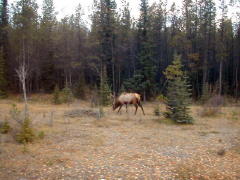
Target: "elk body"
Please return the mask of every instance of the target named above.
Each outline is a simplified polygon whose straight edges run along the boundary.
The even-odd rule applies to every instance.
[[[135,115],[137,112],[139,106],[141,108],[144,115],[145,115],[143,108],[141,104],[141,98],[139,94],[135,93],[122,93],[119,97],[115,98],[114,97],[113,107],[113,111],[119,107],[118,111],[119,113],[123,105],[126,105],[126,111],[127,113],[127,108],[129,104],[133,104],[135,106],[136,110],[135,111]]]

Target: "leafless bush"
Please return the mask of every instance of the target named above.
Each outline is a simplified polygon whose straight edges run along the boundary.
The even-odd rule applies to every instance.
[[[99,100],[98,94],[97,93],[93,93],[90,97],[91,108],[92,107],[97,107],[98,106],[100,101]]]
[[[223,106],[224,102],[224,98],[223,97],[219,95],[216,95],[214,96],[208,100],[207,105],[213,107],[218,107]]]
[[[218,115],[221,111],[221,107],[222,107],[224,103],[224,99],[223,97],[219,95],[216,95],[211,98],[204,104],[202,109],[200,113],[200,116],[205,117],[209,117]]]

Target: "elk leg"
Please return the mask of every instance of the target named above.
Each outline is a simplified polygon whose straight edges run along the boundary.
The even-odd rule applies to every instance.
[[[126,112],[129,112],[127,110],[128,106],[126,103]]]
[[[140,106],[144,115],[145,115],[143,108],[141,104],[142,103],[138,103],[138,106]]]
[[[135,106],[136,110],[135,111],[135,116],[136,114],[138,109],[138,105],[136,103]]]
[[[122,107],[122,104],[119,108],[118,113],[119,113]]]

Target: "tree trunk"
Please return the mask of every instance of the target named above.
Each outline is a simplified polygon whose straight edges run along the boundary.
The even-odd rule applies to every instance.
[[[236,82],[235,87],[235,96],[237,102],[238,99],[238,85],[239,87],[238,82],[238,65],[237,65],[236,69],[235,82],[236,80],[235,84]]]
[[[24,99],[25,104],[24,109],[24,114],[25,120],[28,116],[28,110],[27,99],[26,84],[26,80],[27,79],[23,78],[22,84]]]
[[[116,91],[115,86],[115,71],[114,62],[112,62],[112,84],[113,88],[112,86],[113,90],[114,95]]]
[[[219,69],[219,95],[223,94],[222,93],[222,67],[223,63],[221,59]]]

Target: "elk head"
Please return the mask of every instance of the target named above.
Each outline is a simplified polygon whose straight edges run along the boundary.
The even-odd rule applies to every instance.
[[[117,98],[114,93],[113,95],[111,95],[113,103],[112,104],[113,112],[118,106],[119,108],[119,103]]]

